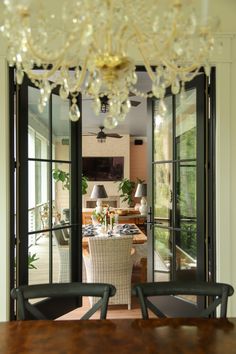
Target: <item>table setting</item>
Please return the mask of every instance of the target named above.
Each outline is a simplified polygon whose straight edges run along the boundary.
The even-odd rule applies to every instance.
[[[132,224],[119,224],[115,225],[114,224],[112,228],[107,228],[103,225],[99,224],[98,225],[88,224],[89,225],[84,225],[82,228],[82,233],[83,237],[106,236],[105,235],[109,237],[116,235],[133,235],[140,234],[140,231],[136,225]]]

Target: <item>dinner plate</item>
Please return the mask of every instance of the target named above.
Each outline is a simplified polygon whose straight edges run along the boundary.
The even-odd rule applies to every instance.
[[[121,233],[125,235],[139,234],[140,233],[139,230],[135,229],[129,229],[125,230],[122,230]]]

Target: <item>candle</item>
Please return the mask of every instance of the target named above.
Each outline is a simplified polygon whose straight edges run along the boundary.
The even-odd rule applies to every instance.
[[[208,10],[208,0],[202,0],[201,5],[201,19],[202,25],[206,25],[207,24]]]
[[[105,231],[107,231],[107,218],[105,214],[104,221]]]
[[[110,218],[110,228],[112,231],[112,219],[113,217],[111,213]]]

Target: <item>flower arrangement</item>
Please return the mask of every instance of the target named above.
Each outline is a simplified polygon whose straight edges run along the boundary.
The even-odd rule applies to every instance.
[[[92,216],[96,218],[97,222],[103,225],[108,226],[106,225],[110,224],[112,229],[113,226],[115,221],[115,212],[109,210],[109,207],[104,207],[102,211],[103,212],[97,213],[95,208],[94,212],[93,210]]]

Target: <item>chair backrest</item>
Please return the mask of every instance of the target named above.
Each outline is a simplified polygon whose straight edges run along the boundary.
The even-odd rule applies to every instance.
[[[88,241],[89,245],[89,258],[84,257],[88,282],[102,282],[114,284],[117,291],[115,296],[111,300],[110,304],[128,304],[129,308],[131,305],[131,278],[133,262],[131,253],[133,236],[129,235],[122,236],[102,237],[90,237]],[[90,297],[90,302],[93,303],[94,299]]]
[[[52,231],[59,255],[59,261],[60,259],[59,265],[58,282],[63,283],[69,282],[70,280],[70,273],[69,269],[70,261],[69,242],[69,238],[65,238],[64,231],[68,229],[55,229]],[[60,228],[61,224],[60,224],[59,224],[55,226]]]
[[[56,242],[58,246],[67,245],[69,244],[69,238],[67,238],[66,239],[65,234],[63,229],[54,229],[53,232],[53,234],[55,238]],[[60,227],[60,224],[58,224],[58,227]]]
[[[101,310],[100,315],[100,319],[106,319],[108,302],[110,297],[115,295],[116,289],[113,285],[101,283],[100,284],[74,283],[55,283],[53,284],[41,284],[24,286],[20,286],[11,290],[11,294],[12,298],[17,300],[18,304],[18,319],[23,320],[27,319],[27,312],[29,312],[33,319],[47,319],[43,313],[38,310],[34,304],[29,303],[29,299],[42,298],[65,298],[72,297],[91,296],[95,296],[100,298],[93,307],[84,314],[80,319],[87,319],[91,317],[100,307]]]
[[[125,271],[129,269],[131,273],[131,265],[132,261],[131,256],[132,240],[132,236],[128,235],[129,236],[124,236],[102,237],[92,237],[88,239],[89,247],[89,251],[91,262],[91,271],[92,277],[91,281],[98,282],[104,282],[104,281],[109,283],[118,276],[124,273],[124,269],[127,277],[129,273]]]
[[[132,245],[132,241],[133,237],[129,235],[123,235],[125,236],[102,237],[92,237],[88,239],[89,246],[89,250],[90,256],[96,269],[101,268],[107,268],[111,269],[112,265],[116,266],[118,264],[124,264],[124,266],[130,262],[130,258]]]
[[[214,301],[210,303],[210,305],[201,312],[199,313],[199,317],[208,317],[214,313],[218,305],[221,305],[220,316],[222,318],[226,317],[228,297],[234,293],[234,290],[232,286],[227,284],[221,283],[194,282],[187,282],[174,281],[170,282],[153,282],[149,283],[137,284],[133,287],[133,294],[138,296],[141,308],[142,314],[143,319],[149,319],[148,310],[149,309],[155,314],[159,317],[167,317],[147,298],[149,297],[156,296],[175,295],[173,296],[182,295],[210,296],[214,298]]]

